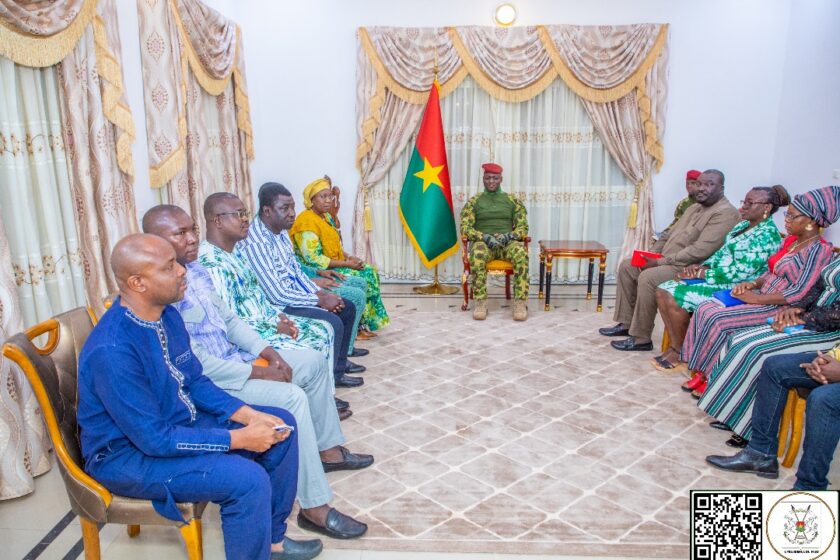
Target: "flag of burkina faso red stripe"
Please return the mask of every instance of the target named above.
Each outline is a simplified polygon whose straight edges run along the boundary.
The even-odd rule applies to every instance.
[[[424,112],[416,142],[400,195],[399,212],[403,226],[424,265],[430,269],[457,251],[458,245],[439,100],[439,84],[435,80]]]

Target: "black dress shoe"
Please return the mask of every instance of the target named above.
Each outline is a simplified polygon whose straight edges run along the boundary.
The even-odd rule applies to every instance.
[[[271,560],[309,560],[318,556],[323,551],[323,544],[319,539],[303,540],[294,540],[285,536],[283,543],[284,550],[281,552],[271,552]]]
[[[349,409],[339,410],[338,412],[339,420],[342,421],[347,419],[353,415],[353,411],[352,410],[348,408]]]
[[[347,388],[358,387],[364,384],[364,379],[360,377],[352,377],[345,374],[342,374],[339,378],[335,379],[335,387],[343,387]]]
[[[351,354],[348,354],[348,357],[356,357],[354,358],[363,357],[369,355],[370,351],[366,349],[356,347]]]
[[[745,448],[734,456],[730,457],[713,455],[706,457],[706,461],[710,464],[720,469],[735,472],[746,472],[756,474],[761,477],[774,479],[778,478],[778,462],[775,456],[765,456],[749,448]]]
[[[366,367],[362,365],[353,363],[348,360],[346,370],[345,368],[345,373],[352,374],[361,373],[366,371]]]
[[[639,344],[636,343],[635,337],[631,336],[622,341],[613,341],[610,343],[613,348],[623,351],[653,351],[653,344],[650,342]]]
[[[744,448],[748,446],[749,441],[740,436],[734,433],[725,443],[729,446],[735,448]]]
[[[304,516],[302,512],[299,512],[297,519],[299,527],[306,530],[317,532],[336,539],[351,539],[360,537],[367,531],[368,526],[340,512],[334,508],[330,508],[326,518],[326,525],[323,527],[316,524]]]
[[[709,426],[715,429],[726,431],[731,431],[730,427],[724,423],[719,421],[714,421],[709,424]]]
[[[622,327],[620,323],[612,327],[600,328],[598,332],[602,335],[611,337],[614,336],[629,336],[629,329]]]
[[[340,411],[344,410],[349,409],[350,405],[351,404],[347,401],[334,397],[335,405],[337,410]]]
[[[356,470],[365,468],[373,464],[375,458],[371,455],[363,454],[356,454],[352,453],[343,446],[339,446],[342,456],[342,461],[337,463],[325,462],[321,461],[325,473],[342,470]]]

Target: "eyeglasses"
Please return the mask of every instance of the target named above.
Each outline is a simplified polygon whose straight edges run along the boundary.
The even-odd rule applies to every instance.
[[[221,216],[232,215],[237,216],[241,220],[246,220],[250,219],[250,212],[247,210],[238,210],[240,211],[231,212],[217,213],[216,216]]]
[[[800,213],[794,215],[789,212],[790,211],[785,211],[784,214],[784,218],[787,220],[794,220],[803,217],[805,217],[805,215]]]
[[[741,206],[752,206],[758,204],[769,204],[769,202],[763,201],[751,201],[741,200],[740,202]]]

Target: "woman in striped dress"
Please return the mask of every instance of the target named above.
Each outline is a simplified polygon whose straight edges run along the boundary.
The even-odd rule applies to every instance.
[[[786,240],[784,255],[770,266],[770,270],[756,280],[736,285],[731,294],[744,301],[742,305],[723,307],[715,299],[699,305],[691,320],[681,353],[682,360],[688,363],[689,369],[707,374],[711,371],[724,345],[733,332],[739,329],[762,325],[782,307],[798,303],[818,280],[822,269],[831,261],[833,245],[820,235],[820,229],[834,223],[840,216],[840,187],[833,186],[811,191],[794,197],[789,211],[785,213],[785,227],[792,240]],[[706,388],[704,384],[695,391],[700,394]]]
[[[752,433],[751,419],[758,375],[765,360],[771,356],[829,349],[840,341],[840,258],[835,258],[823,271],[820,280],[800,302],[776,315],[772,326],[755,327],[736,332],[725,346],[719,361],[711,373],[708,387],[697,405],[718,421],[712,423],[713,427],[732,430],[735,435],[726,443],[736,447],[745,445]],[[782,331],[786,326],[803,325],[805,330],[789,334]]]

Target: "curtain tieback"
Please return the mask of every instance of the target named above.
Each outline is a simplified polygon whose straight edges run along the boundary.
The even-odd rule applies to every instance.
[[[638,210],[638,206],[641,190],[648,181],[648,177],[646,175],[643,180],[636,183],[634,195],[629,211],[628,216],[627,227],[630,229],[635,229],[637,225]]]

